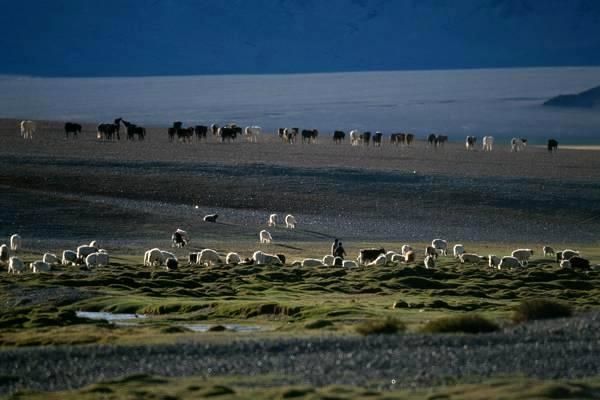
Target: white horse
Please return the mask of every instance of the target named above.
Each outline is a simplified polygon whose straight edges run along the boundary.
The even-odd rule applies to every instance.
[[[494,137],[492,136],[484,136],[483,139],[483,151],[492,151],[494,142]]]
[[[244,130],[244,135],[250,143],[251,142],[255,142],[255,144],[258,140],[258,136],[261,134],[262,130],[260,126],[246,126]]]
[[[21,134],[24,139],[30,139],[30,141],[33,137],[33,133],[35,133],[36,129],[36,125],[34,121],[28,120],[24,120],[20,122]]]

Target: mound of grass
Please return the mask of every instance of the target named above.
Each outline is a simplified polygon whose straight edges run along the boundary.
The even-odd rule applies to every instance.
[[[356,327],[356,331],[360,334],[366,336],[366,335],[381,334],[394,334],[398,332],[404,331],[406,327],[404,323],[396,319],[392,318],[387,318],[383,320],[374,320],[366,321],[360,324]]]
[[[472,315],[463,315],[440,318],[429,322],[423,327],[423,331],[429,333],[470,333],[472,334],[493,332],[499,330],[499,326],[495,323],[479,315],[474,314]]]
[[[569,317],[572,315],[572,308],[567,304],[551,300],[541,299],[533,299],[529,300],[523,300],[515,310],[513,316],[513,321],[517,323],[530,321],[533,320]]]

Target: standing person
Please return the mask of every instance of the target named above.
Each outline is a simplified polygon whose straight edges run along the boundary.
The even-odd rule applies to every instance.
[[[339,242],[337,247],[334,253],[334,257],[339,257],[342,259],[344,259],[344,257],[346,254],[345,250],[342,245],[342,242]]]
[[[339,243],[339,239],[337,238],[335,238],[335,240],[333,244],[332,243],[331,251],[331,255],[335,257],[335,253]]]

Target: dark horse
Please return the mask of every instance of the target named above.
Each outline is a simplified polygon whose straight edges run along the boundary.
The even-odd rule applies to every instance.
[[[125,126],[127,130],[127,140],[134,140],[136,135],[138,136],[138,140],[144,140],[146,133],[146,131],[144,127],[138,126],[134,124],[127,121],[121,119],[122,122]]]
[[[82,127],[81,125],[76,123],[66,122],[64,128],[66,137],[67,139],[69,137],[69,133],[72,133],[74,138],[77,138],[77,135],[82,132]]]

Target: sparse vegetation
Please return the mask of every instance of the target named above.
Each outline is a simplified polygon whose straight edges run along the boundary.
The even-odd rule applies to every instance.
[[[473,314],[475,315],[460,315],[440,318],[429,322],[424,327],[422,332],[433,333],[468,333],[472,334],[493,332],[498,330],[501,328],[496,323],[480,315]]]
[[[519,323],[533,320],[557,318],[570,317],[572,314],[572,308],[567,304],[557,301],[542,299],[531,299],[527,300],[523,300],[515,310],[513,316],[513,321]]]

